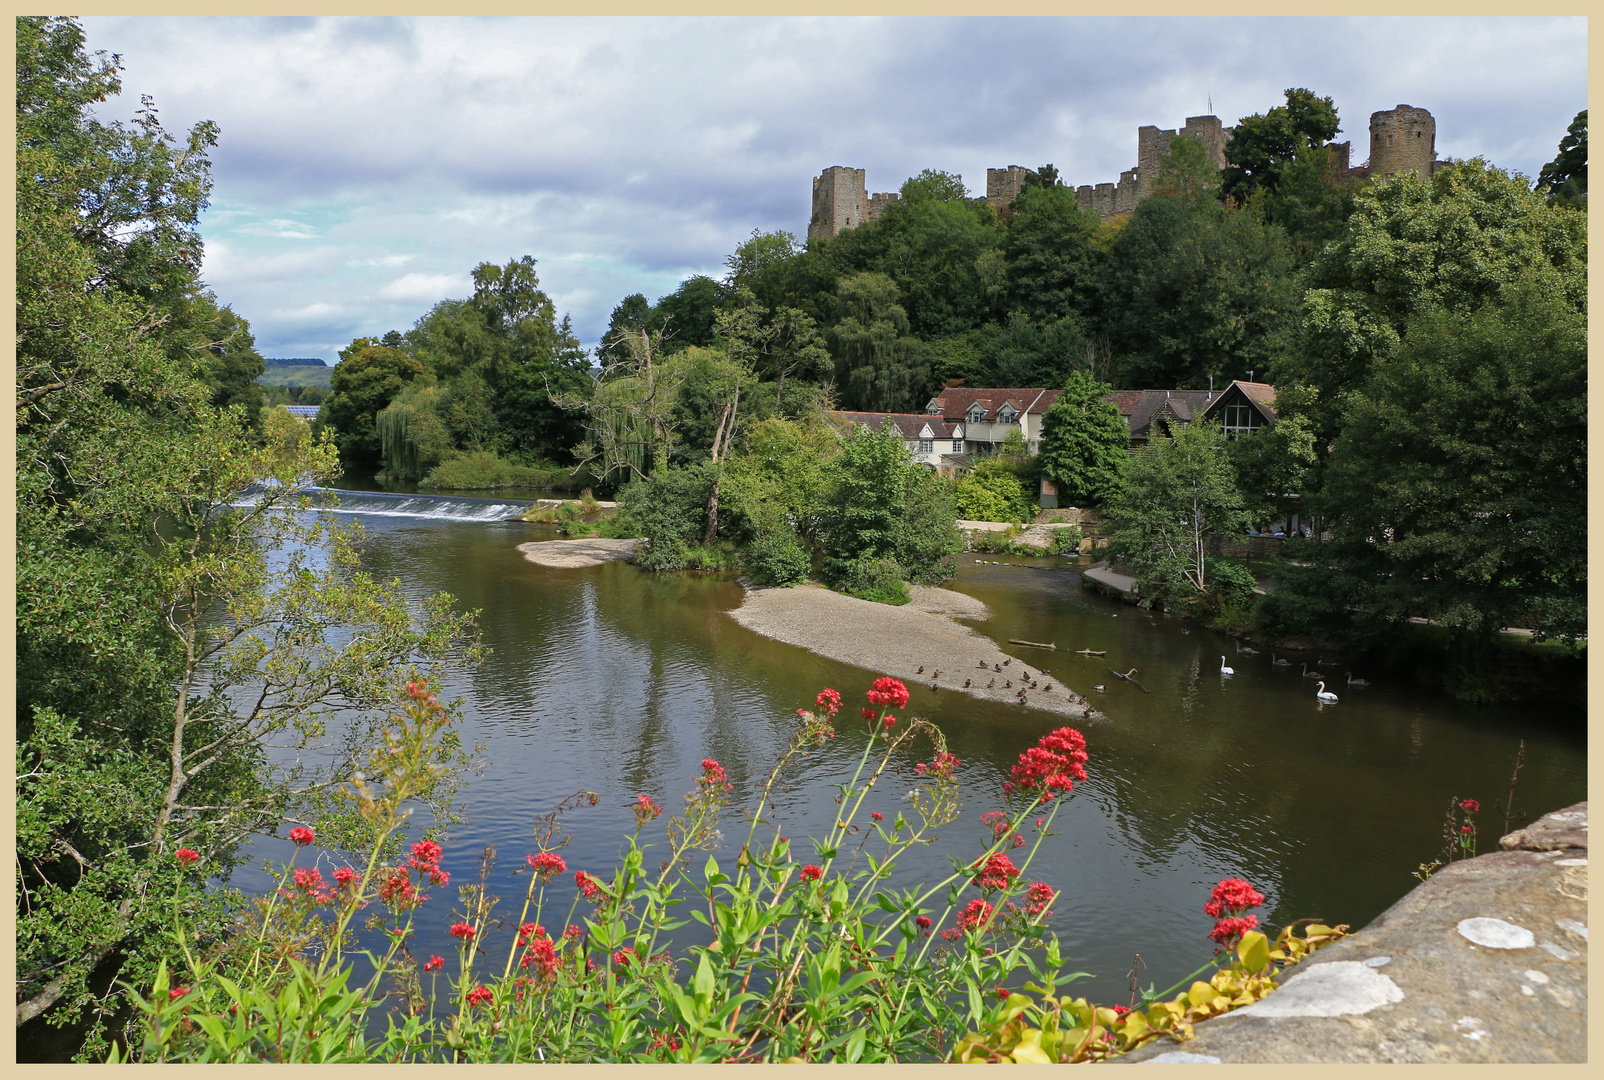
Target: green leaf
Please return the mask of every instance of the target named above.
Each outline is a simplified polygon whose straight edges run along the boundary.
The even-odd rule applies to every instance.
[[[1270,963],[1269,946],[1267,936],[1258,931],[1248,931],[1237,944],[1236,951],[1245,970],[1250,973],[1259,972]]]
[[[875,900],[880,909],[885,912],[894,914],[900,912],[901,908],[897,901],[883,892],[876,893]]]

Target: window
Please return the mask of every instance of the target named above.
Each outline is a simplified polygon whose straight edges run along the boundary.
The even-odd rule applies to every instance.
[[[971,410],[968,416],[969,422],[977,424],[983,422],[984,416],[984,410],[977,406]]]
[[[998,422],[1005,424],[1014,424],[1018,422],[1017,414],[1009,410],[1005,410],[999,413]]]
[[[922,454],[928,454],[933,452],[933,439],[920,439],[918,442],[918,451]]]
[[[1258,427],[1263,426],[1263,421],[1258,412],[1248,405],[1230,405],[1223,408],[1223,429],[1229,438],[1244,435],[1251,435]]]
[[[963,439],[952,439],[952,453],[961,453],[963,449]]]

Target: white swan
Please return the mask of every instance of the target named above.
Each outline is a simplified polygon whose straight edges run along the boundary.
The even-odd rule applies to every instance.
[[[1220,660],[1221,660],[1220,674],[1225,675],[1234,675],[1234,669],[1233,669],[1225,664],[1225,657],[1222,653]]]
[[[1322,702],[1335,703],[1338,701],[1338,696],[1324,689],[1325,683],[1319,682],[1317,688],[1317,699]]]

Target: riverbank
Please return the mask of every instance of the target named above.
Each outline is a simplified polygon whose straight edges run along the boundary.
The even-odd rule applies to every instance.
[[[1015,657],[1000,651],[994,642],[954,619],[987,619],[991,613],[982,602],[955,591],[910,585],[911,603],[898,607],[856,599],[811,583],[789,588],[748,588],[742,605],[729,613],[739,624],[759,634],[880,675],[890,675],[909,683],[1019,706],[1018,691],[1036,681],[1021,707],[1050,712],[1077,720],[1102,719],[1101,713],[1071,697],[1072,689],[1052,678],[1043,679],[1028,657]]]
[[[517,550],[529,561],[544,566],[558,568],[577,568],[595,566],[611,561],[624,561],[632,558],[642,541],[638,539],[610,539],[595,537],[533,542],[518,545]]]
[[[1130,1053],[1120,1063],[1579,1063],[1587,1061],[1587,803],[1545,815],[1534,824],[1502,838],[1500,850],[1442,868],[1363,929],[1291,969],[1285,983],[1266,999],[1196,1026],[1194,1037],[1180,1046],[1166,1037]]]

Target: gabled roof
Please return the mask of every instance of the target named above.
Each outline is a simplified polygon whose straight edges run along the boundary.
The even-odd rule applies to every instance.
[[[1212,417],[1233,389],[1238,390],[1271,421],[1275,420],[1274,403],[1276,392],[1274,385],[1237,380],[1220,390],[1116,390],[1106,396],[1106,400],[1116,405],[1126,419],[1131,439],[1145,439],[1149,436],[1152,420],[1163,410],[1184,424],[1197,417]]]
[[[980,405],[983,410],[982,422],[992,422],[1006,403],[1018,414],[1044,414],[1060,396],[1061,391],[1038,388],[969,388],[955,387],[944,389],[931,399],[926,409],[937,409],[943,416],[954,419],[966,417],[974,405]]]
[[[904,439],[913,440],[924,438],[939,439],[949,439],[953,437],[953,429],[959,425],[947,422],[943,417],[919,413],[897,414],[832,410],[827,413],[828,418],[839,426],[850,428],[862,425],[878,433],[887,420],[894,424]]]

